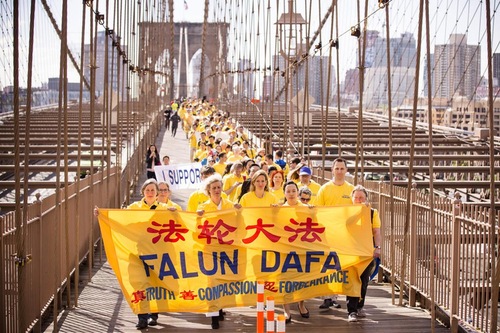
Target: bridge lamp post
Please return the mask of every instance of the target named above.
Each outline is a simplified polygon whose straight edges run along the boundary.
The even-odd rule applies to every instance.
[[[293,154],[295,150],[294,137],[294,130],[295,120],[293,108],[291,101],[292,95],[292,73],[293,67],[297,64],[305,50],[304,46],[302,42],[303,38],[303,26],[307,23],[300,13],[294,12],[294,0],[288,0],[288,12],[282,14],[276,23],[279,29],[280,55],[286,60],[286,69],[283,76],[288,80],[288,92],[285,96],[285,101],[288,108],[289,122],[289,136],[290,150]]]

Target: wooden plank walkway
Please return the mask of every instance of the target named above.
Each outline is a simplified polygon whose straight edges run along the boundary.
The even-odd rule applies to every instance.
[[[348,323],[344,296],[340,296],[341,309],[320,310],[318,306],[323,302],[318,298],[307,300],[306,305],[310,311],[311,316],[308,320],[301,317],[296,307],[292,305],[292,323],[286,326],[286,332],[324,332],[326,328],[339,333],[356,332],[384,333],[393,332],[418,333],[431,332],[431,319],[428,313],[418,308],[400,307],[391,304],[391,287],[387,284],[371,284],[368,289],[367,301],[365,307],[368,316],[355,323]],[[81,291],[77,308],[63,310],[58,317],[58,332],[136,332],[137,316],[133,314],[122,294],[114,273],[107,262],[95,263],[91,282],[81,280]],[[202,332],[211,329],[211,320],[203,314],[189,313],[163,313],[159,315],[158,325],[142,331],[155,332]],[[226,318],[217,332],[256,332],[256,312],[254,307],[226,308]],[[175,139],[163,129],[156,142],[162,156],[169,155],[172,163],[189,163],[188,141],[180,129]],[[190,191],[174,191],[172,199],[185,208]],[[43,332],[53,332],[53,322],[44,324]],[[449,332],[449,330],[436,322],[436,333]],[[83,270],[80,274],[81,279],[86,279],[89,274]],[[99,254],[94,257],[98,260]],[[144,174],[141,181],[145,180]]]

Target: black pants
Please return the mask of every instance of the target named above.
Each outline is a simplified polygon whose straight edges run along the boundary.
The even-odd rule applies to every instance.
[[[173,137],[175,137],[177,131],[178,125],[176,125],[172,124],[172,127],[171,132]]]
[[[370,274],[375,264],[375,262],[373,259],[371,262],[363,272],[360,277],[361,281],[361,297],[355,297],[347,296],[346,301],[348,312],[349,313],[357,312],[359,309],[363,308],[367,291],[368,283],[370,278]]]
[[[142,320],[146,321],[150,318],[152,318],[156,320],[158,319],[158,313],[145,313],[143,314],[138,314],[138,317],[139,321]]]

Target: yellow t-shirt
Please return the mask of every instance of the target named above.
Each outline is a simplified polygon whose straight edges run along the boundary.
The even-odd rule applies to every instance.
[[[209,200],[209,197],[205,194],[203,190],[197,190],[191,194],[188,200],[188,201],[186,209],[187,212],[196,212],[198,208],[199,205]],[[221,195],[223,199],[227,199],[227,195],[225,193],[221,193],[223,194]]]
[[[192,131],[194,130],[190,131],[189,137],[190,141],[190,146],[192,149],[196,149],[197,147],[197,139],[194,131]]]
[[[226,167],[226,163],[222,162],[218,162],[214,164],[213,167],[217,173],[223,176]]]
[[[143,200],[145,199],[138,201],[134,202],[127,207],[127,209],[138,209],[147,210],[152,209],[151,207],[155,206],[157,207],[153,209],[161,210],[165,210],[169,207],[167,205],[163,203],[158,203],[160,202],[156,201],[150,206]]]
[[[296,205],[291,205],[287,202],[286,202],[281,206],[288,206],[292,207],[299,206],[308,206],[302,203],[303,202],[298,201]]]
[[[244,207],[268,207],[274,204],[279,204],[279,200],[271,193],[266,191],[263,197],[259,198],[256,196],[254,190],[243,195],[240,201],[240,204]]]
[[[211,212],[213,211],[230,209],[234,207],[234,203],[231,201],[222,197],[221,208],[221,209],[211,200],[208,200],[198,206],[197,210],[203,210],[206,212]]]
[[[334,181],[330,181],[322,185],[317,194],[316,204],[319,206],[351,205],[352,203],[351,194],[354,186],[346,181],[345,181],[343,185],[336,185],[332,182]]]
[[[230,174],[230,175],[223,179],[224,186],[223,184],[223,190],[224,192],[231,188],[236,182],[241,182],[241,184],[244,180],[243,176],[239,176],[239,177],[234,174]],[[232,192],[228,195],[228,199],[231,201],[236,202],[236,188],[234,188]]]
[[[182,211],[182,209],[180,205],[170,200],[169,200],[165,203],[167,206],[168,207],[175,207],[178,211]]]
[[[319,184],[311,180],[309,185],[305,185],[303,184],[299,181],[297,184],[299,188],[299,189],[304,186],[308,187],[311,192],[312,192],[311,199],[309,202],[310,205],[316,205],[317,199],[317,195],[321,187]]]
[[[373,214],[372,225],[372,229],[375,228],[380,228],[381,226],[381,222],[379,214],[377,209],[373,209],[374,213]]]
[[[285,200],[285,196],[283,188],[280,188],[276,190],[270,189],[270,192],[279,200],[279,204],[283,204]]]

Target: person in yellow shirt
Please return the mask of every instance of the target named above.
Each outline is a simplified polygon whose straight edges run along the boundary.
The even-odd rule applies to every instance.
[[[207,157],[209,152],[208,152],[206,144],[203,142],[201,142],[199,146],[200,146],[200,148],[196,150],[195,154],[194,155],[194,161],[201,161]]]
[[[269,181],[267,173],[263,170],[259,170],[253,175],[251,180],[250,191],[242,196],[240,203],[242,207],[267,207],[279,204],[279,200],[271,193],[269,191]]]
[[[198,205],[208,200],[209,199],[205,193],[203,188],[195,191],[189,196],[187,204],[186,211],[191,212],[196,212]],[[209,166],[203,166],[200,170],[200,177],[202,181],[213,175],[215,172],[214,168]],[[227,199],[227,195],[224,192],[223,196]]]
[[[348,205],[352,204],[351,196],[354,186],[345,180],[345,176],[347,172],[347,163],[345,159],[341,158],[338,158],[333,161],[332,169],[333,179],[322,185],[319,190],[317,195],[316,204],[318,206],[325,206]],[[341,308],[340,304],[336,300],[336,295],[329,295],[324,297],[324,302],[320,305],[320,309],[326,309],[330,307]]]
[[[244,179],[242,175],[243,167],[240,162],[235,162],[231,168],[231,172],[228,176],[224,178],[224,183],[223,188],[224,192],[228,195],[229,200],[236,202],[236,189],[242,182],[243,184]]]
[[[166,204],[159,202],[157,199],[159,191],[158,183],[155,179],[149,178],[143,184],[141,188],[141,194],[144,196],[141,200],[134,202],[127,207],[127,209],[150,210],[165,210],[169,209]],[[158,318],[158,313],[139,313],[138,316],[138,323],[136,324],[136,328],[141,330],[146,328],[149,326],[156,326]],[[97,216],[99,215],[99,208],[96,206],[94,209],[94,215]]]
[[[280,204],[284,203],[285,199],[285,195],[283,187],[284,181],[284,174],[282,170],[278,170],[273,172],[272,172],[270,176],[270,192],[279,200]]]
[[[292,181],[288,181],[284,186],[284,190],[285,200],[284,204],[281,206],[289,206],[293,207],[302,206],[310,206],[307,204],[299,201],[299,189],[296,183]],[[298,301],[298,309],[301,317],[305,318],[309,318],[310,314],[303,301]],[[284,306],[286,317],[286,323],[290,323],[292,318],[290,310],[290,304],[285,303]]]
[[[375,264],[375,260],[373,260],[363,272],[360,277],[361,283],[361,293],[360,297],[356,297],[346,296],[346,302],[348,313],[348,322],[356,322],[359,317],[366,317],[366,314],[363,308],[365,303],[368,284],[371,272]],[[373,244],[374,248],[373,255],[374,259],[379,258],[381,253],[381,235],[380,231],[381,223],[379,215],[376,209],[371,208],[371,218],[372,226]],[[362,204],[364,205],[368,203],[368,193],[364,187],[360,185],[354,187],[351,195],[353,204]]]
[[[222,176],[224,175],[225,167],[226,167],[227,155],[225,152],[222,152],[218,154],[218,158],[219,160],[213,166],[213,167],[218,174]]]
[[[322,186],[310,178],[312,178],[312,171],[309,167],[305,166],[300,169],[299,174],[299,181],[297,185],[300,189],[303,185],[310,189],[312,195],[310,203],[311,205],[315,205],[317,200],[317,192],[318,194],[320,188]]]
[[[232,146],[232,154],[228,154],[228,162],[233,163],[237,162],[241,162],[243,159],[242,155],[241,154],[241,150],[240,146],[235,144],[235,145]]]
[[[269,167],[272,166],[276,167],[277,170],[282,170],[282,168],[277,164],[273,161],[273,156],[272,154],[269,154],[265,155],[265,160],[267,164]]]
[[[211,212],[224,210],[234,208],[241,208],[241,205],[235,204],[231,201],[223,197],[222,184],[222,179],[220,175],[214,174],[205,180],[204,194],[210,199],[198,205],[196,212],[199,216],[203,216],[204,212]],[[220,311],[206,313],[207,316],[211,317],[212,323],[211,322],[212,329],[218,329],[220,324],[219,323],[220,320],[224,320],[224,313],[221,309]]]
[[[246,153],[249,158],[252,159],[256,158],[257,154],[255,149],[252,148],[247,140],[244,140],[242,144],[242,148]]]
[[[170,200],[171,193],[169,185],[165,182],[159,182],[158,185],[158,194],[157,198],[158,202],[166,204],[168,208],[175,208],[175,210],[182,211],[182,209],[180,205]]]
[[[196,152],[198,143],[197,141],[196,134],[196,129],[193,127],[192,127],[188,134],[188,138],[190,143],[190,161],[193,162],[194,160],[194,156]]]

